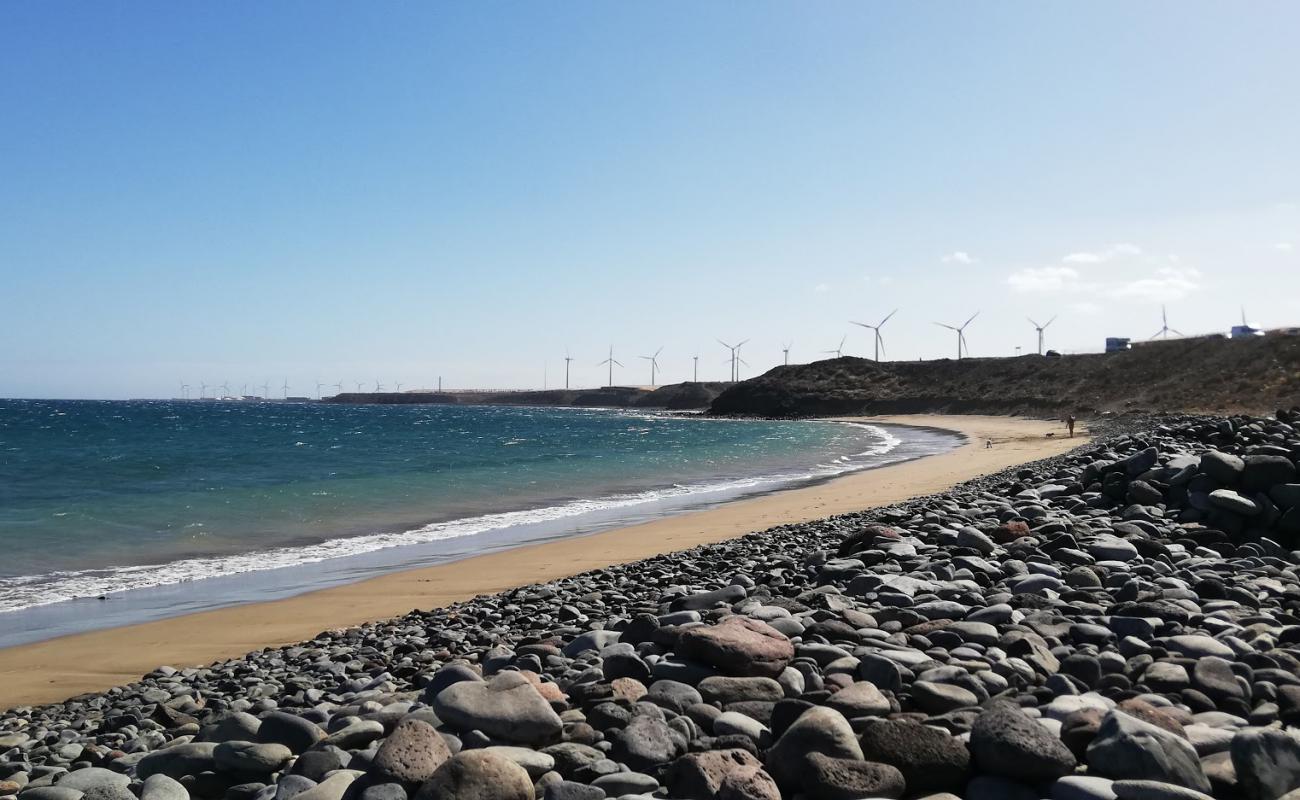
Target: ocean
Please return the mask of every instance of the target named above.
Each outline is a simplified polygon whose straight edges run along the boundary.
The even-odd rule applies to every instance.
[[[956,436],[927,429],[828,422],[709,419],[701,416],[624,410],[513,407],[340,405],[318,403],[0,400],[0,645],[288,594],[402,568],[420,566],[530,542],[613,527],[924,455],[953,447]]]

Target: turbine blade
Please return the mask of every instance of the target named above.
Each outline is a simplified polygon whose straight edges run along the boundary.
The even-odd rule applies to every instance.
[[[979,316],[980,312],[978,311],[974,314],[961,326],[963,329],[972,322],[975,318]]]
[[[1057,316],[1054,315],[1049,321],[1046,325],[1042,326],[1044,330],[1048,327],[1054,322],[1057,317]]]
[[[891,318],[896,314],[899,309],[896,308],[887,315],[876,327],[881,327]]]
[[[953,326],[946,324],[937,322],[932,323],[947,329],[957,331],[955,330],[959,330]]]
[[[1037,330],[1043,327],[1038,324],[1033,318],[1027,316],[1026,319],[1031,322],[1031,323]]]
[[[855,321],[849,321],[853,324],[866,328],[872,329],[876,327],[868,324]]]

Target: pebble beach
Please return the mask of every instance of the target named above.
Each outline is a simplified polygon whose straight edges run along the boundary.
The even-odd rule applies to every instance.
[[[1112,430],[1058,455],[993,471],[949,489],[922,488],[879,508],[784,524],[763,531],[537,582],[259,650],[202,667],[162,666],[131,683],[52,704],[17,706],[0,715],[0,798],[27,800],[577,800],[671,798],[682,800],[850,800],[870,798],[1107,800],[1300,797],[1300,478],[1300,410],[1269,417],[1163,417]]]

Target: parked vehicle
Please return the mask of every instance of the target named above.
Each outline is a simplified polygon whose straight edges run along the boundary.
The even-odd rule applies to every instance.
[[[1232,326],[1230,336],[1234,339],[1243,338],[1262,337],[1266,335],[1265,331],[1246,324]]]
[[[1127,337],[1106,337],[1105,353],[1113,353],[1123,351],[1131,350],[1131,339]]]

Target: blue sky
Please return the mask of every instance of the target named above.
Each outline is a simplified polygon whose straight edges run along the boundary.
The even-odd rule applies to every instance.
[[[546,366],[553,387],[570,348],[575,385],[602,384],[607,347],[626,365],[615,381],[646,383],[645,355],[662,346],[663,380],[685,379],[698,352],[702,379],[726,377],[725,352],[714,339],[746,339],[747,376],[780,362],[782,341],[793,341],[792,360],[811,361],[848,335],[847,354],[868,354],[871,332],[847,324],[902,309],[884,330],[890,358],[950,357],[953,335],[931,324],[981,314],[967,332],[974,355],[1008,355],[1035,342],[1027,316],[1058,317],[1047,343],[1066,351],[1099,350],[1105,335],[1150,336],[1166,302],[1172,326],[1189,333],[1227,329],[1243,304],[1257,325],[1300,325],[1300,49],[1300,5],[1292,3],[816,3],[87,3],[0,4],[0,396],[111,397],[176,395],[180,383],[291,384],[293,393],[314,393],[316,380],[459,387],[540,387]]]

